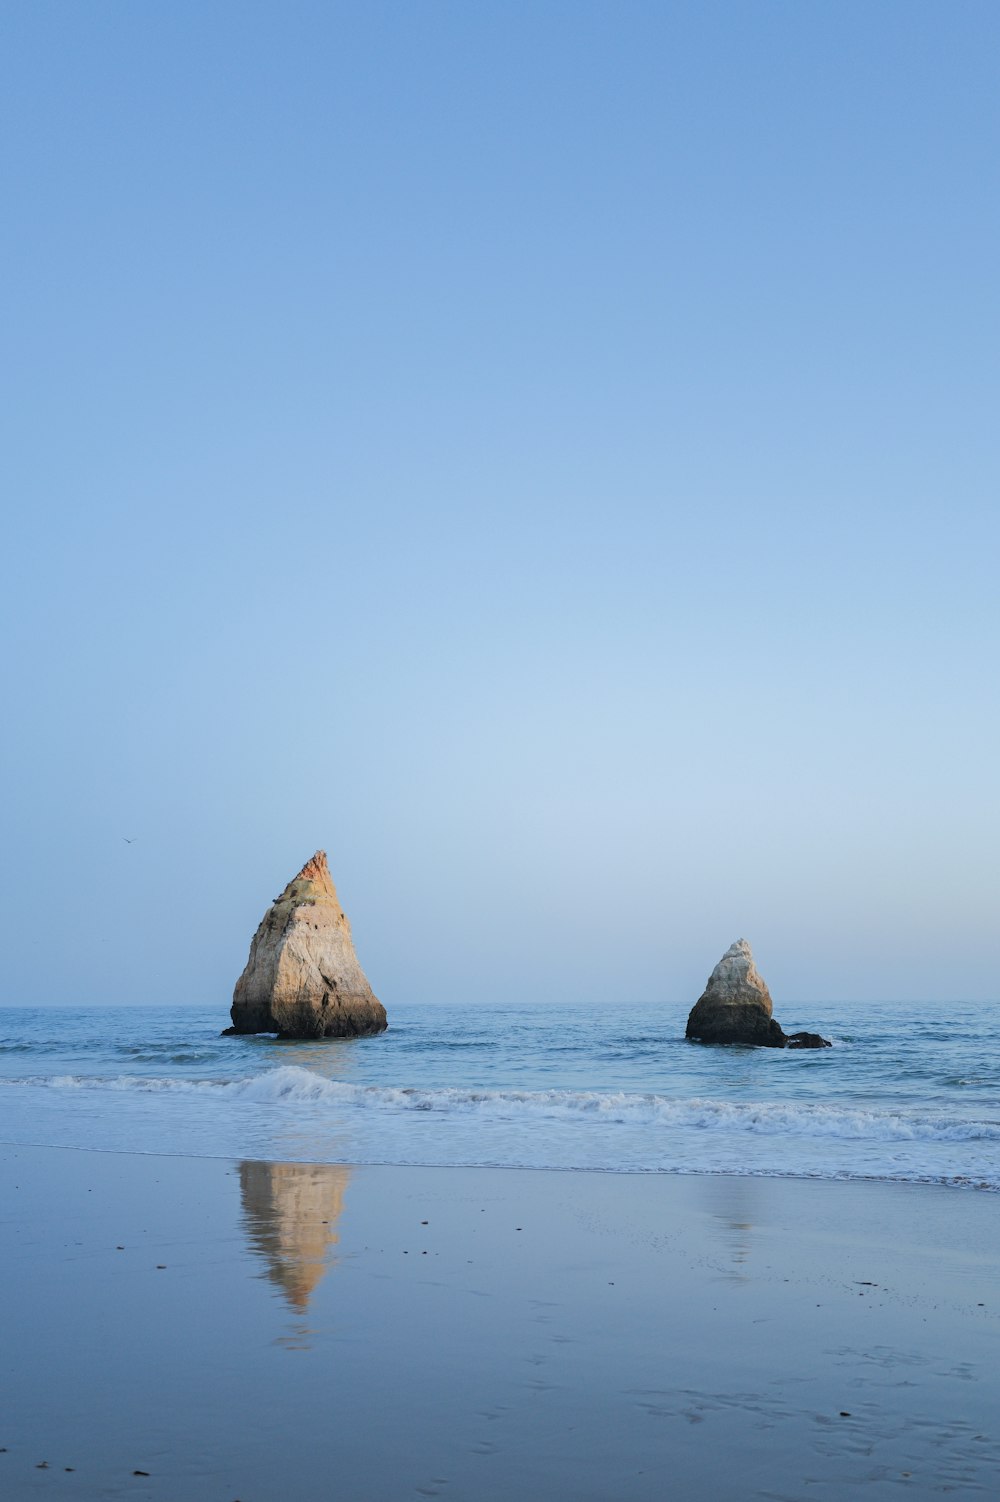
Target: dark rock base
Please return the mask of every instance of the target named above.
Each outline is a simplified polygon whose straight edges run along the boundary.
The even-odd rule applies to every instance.
[[[705,1043],[734,1044],[762,1047],[781,1048],[786,1046],[785,1035],[780,1027],[763,1007],[753,1002],[731,1003],[720,1006],[706,997],[696,1005],[689,1016],[686,1029],[687,1038]]]
[[[710,1044],[799,1049],[831,1047],[830,1043],[817,1034],[803,1031],[786,1036],[780,1025],[760,1007],[750,1004],[719,1007],[699,1003],[693,1010],[688,1020],[686,1034],[687,1040]]]
[[[804,1032],[786,1035],[778,1023],[772,1020],[767,1030],[760,1029],[750,1032],[722,1027],[697,1033],[687,1032],[688,1041],[716,1045],[801,1049],[829,1048],[833,1045],[816,1033]]]
[[[326,1038],[351,1038],[377,1035],[387,1030],[388,1024],[385,1008],[372,996],[339,997],[334,1005],[323,1005],[318,1010],[309,1004],[277,1006],[273,1012],[269,1005],[249,1003],[234,1005],[231,1011],[232,1025],[223,1031],[222,1036],[265,1034],[275,1034],[283,1040],[318,1040]]]

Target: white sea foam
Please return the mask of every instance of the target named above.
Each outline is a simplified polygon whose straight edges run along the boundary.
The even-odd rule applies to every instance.
[[[202,1080],[136,1077],[59,1076],[19,1082],[57,1090],[201,1095],[263,1105],[317,1108],[352,1116],[359,1111],[383,1114],[426,1113],[498,1123],[542,1121],[620,1125],[679,1132],[739,1134],[877,1143],[1000,1142],[1000,1120],[959,1115],[953,1111],[869,1108],[803,1101],[735,1101],[701,1097],[672,1098],[661,1094],[560,1090],[528,1091],[496,1089],[390,1087],[337,1082],[299,1066],[281,1066],[263,1073],[233,1080]]]

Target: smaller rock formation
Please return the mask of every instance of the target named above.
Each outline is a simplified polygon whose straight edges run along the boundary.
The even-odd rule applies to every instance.
[[[231,1011],[232,1027],[224,1031],[233,1034],[277,1032],[283,1038],[349,1037],[383,1032],[388,1025],[385,1009],[372,992],[355,954],[350,927],[339,901],[323,851],[316,852],[268,909],[253,939],[247,964],[236,984]]]
[[[785,1035],[785,1046],[790,1049],[809,1049],[831,1047],[830,1041],[823,1039],[820,1035],[806,1031],[800,1031],[793,1034]]]
[[[686,1028],[686,1038],[706,1043],[736,1044],[778,1048],[809,1048],[830,1047],[829,1041],[806,1031],[787,1036],[772,1015],[772,1001],[767,987],[756,968],[749,942],[742,938],[731,945],[713,971],[701,996],[689,1015]]]

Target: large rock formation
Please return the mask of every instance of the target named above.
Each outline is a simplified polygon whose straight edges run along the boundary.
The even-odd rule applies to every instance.
[[[701,996],[689,1015],[686,1028],[686,1038],[708,1043],[720,1043],[782,1048],[814,1048],[831,1046],[818,1035],[804,1032],[786,1035],[772,1015],[772,1001],[767,987],[756,968],[749,942],[741,938],[731,945],[713,971]]]
[[[252,941],[248,962],[236,985],[231,1009],[232,1027],[225,1031],[236,1034],[275,1032],[286,1038],[348,1037],[382,1032],[388,1027],[385,1009],[373,994],[355,954],[349,923],[341,908],[324,852],[319,851],[308,861],[269,908]]]

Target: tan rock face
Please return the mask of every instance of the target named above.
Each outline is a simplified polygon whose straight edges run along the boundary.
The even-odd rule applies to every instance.
[[[248,962],[235,987],[231,1012],[233,1033],[275,1032],[290,1038],[348,1037],[381,1032],[388,1027],[385,1009],[372,992],[355,954],[350,927],[339,901],[323,851],[315,853],[269,908],[253,939]]]

